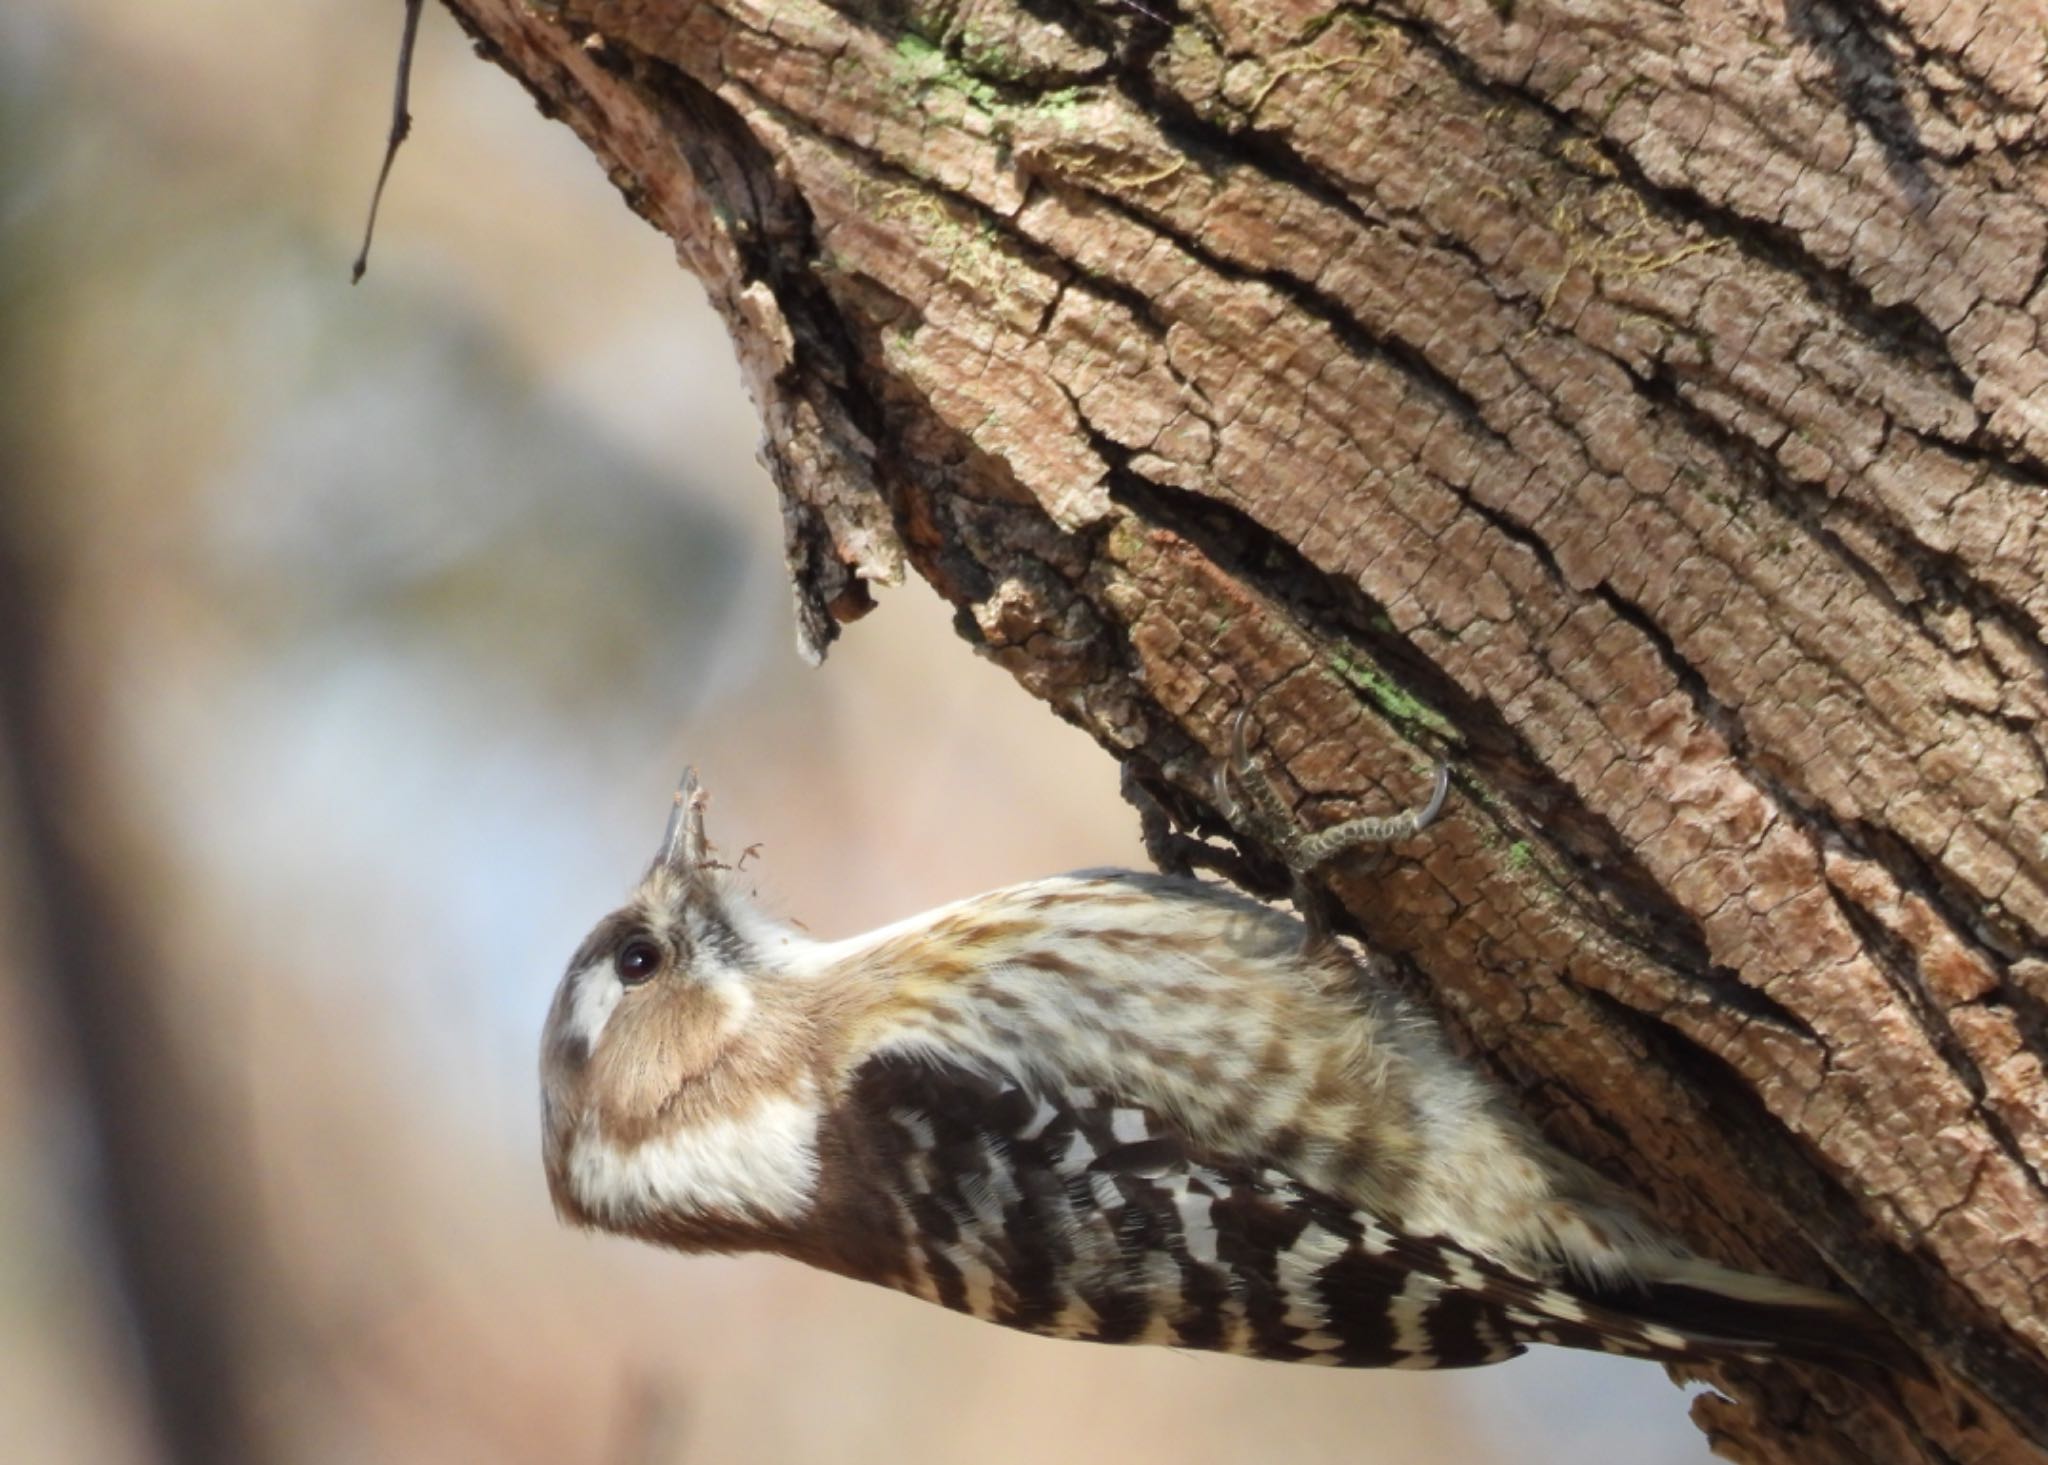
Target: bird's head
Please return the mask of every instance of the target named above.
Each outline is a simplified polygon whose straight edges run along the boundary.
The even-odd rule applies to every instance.
[[[815,1021],[803,982],[788,978],[791,950],[807,943],[758,915],[733,887],[730,869],[714,860],[704,829],[705,795],[692,770],[679,787],[662,846],[630,900],[597,923],[570,961],[546,1019],[541,1050],[544,1162],[557,1212],[574,1223],[657,1237],[679,1244],[723,1244],[700,1236],[800,1212],[815,1178],[817,1106],[809,1038]]]

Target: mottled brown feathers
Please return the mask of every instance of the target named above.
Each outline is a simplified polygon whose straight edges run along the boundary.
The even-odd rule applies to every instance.
[[[1611,1186],[1548,1146],[1400,1000],[1333,946],[1304,955],[1299,923],[1214,887],[1161,877],[1101,871],[1001,890],[861,939],[819,944],[764,919],[706,869],[666,864],[583,944],[551,1012],[542,1055],[549,1186],[566,1218],[686,1250],[769,1250],[1005,1324],[1058,1337],[1153,1342],[1347,1366],[1461,1366],[1509,1357],[1534,1340],[1669,1360],[1769,1354],[1776,1346],[1805,1358],[1828,1351],[1818,1319],[1842,1330],[1839,1356],[1881,1353],[1882,1328],[1851,1302],[1710,1267],[1645,1227]],[[646,980],[622,981],[611,958],[635,932],[660,942],[674,960]]]

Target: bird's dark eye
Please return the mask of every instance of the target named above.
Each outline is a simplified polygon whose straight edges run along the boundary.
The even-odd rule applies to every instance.
[[[647,980],[659,969],[663,960],[663,949],[650,938],[636,937],[626,942],[615,955],[613,964],[616,973],[623,983],[630,985]]]

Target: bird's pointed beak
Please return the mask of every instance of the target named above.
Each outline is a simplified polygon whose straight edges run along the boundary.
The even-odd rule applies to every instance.
[[[665,869],[685,878],[693,876],[708,862],[710,848],[704,827],[704,810],[709,801],[693,767],[686,770],[677,789],[661,847],[654,861],[654,869]]]

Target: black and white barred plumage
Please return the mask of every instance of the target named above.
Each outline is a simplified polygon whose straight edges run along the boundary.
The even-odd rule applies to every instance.
[[[1791,1354],[1823,1362],[1856,1356],[1867,1320],[1853,1304],[1769,1279],[1750,1279],[1674,1254],[1642,1278],[1591,1280],[1561,1266],[1537,1277],[1497,1264],[1442,1236],[1413,1236],[1296,1181],[1283,1169],[1201,1156],[1155,1114],[1085,1087],[1050,1094],[927,1061],[883,1057],[866,1064],[851,1087],[866,1172],[894,1202],[900,1258],[886,1274],[866,1277],[985,1320],[1043,1335],[1109,1343],[1155,1343],[1287,1361],[1358,1367],[1453,1368],[1503,1361],[1540,1342],[1668,1361]]]
[[[555,1203],[568,1220],[691,1250],[770,1250],[1033,1333],[1106,1342],[1146,1342],[1343,1366],[1452,1367],[1499,1361],[1538,1341],[1669,1361],[1788,1356],[1843,1367],[1903,1362],[1901,1345],[1854,1301],[1709,1264],[1644,1226],[1615,1188],[1546,1143],[1395,994],[1378,988],[1333,942],[1305,952],[1299,922],[1214,886],[1169,877],[1100,871],[1010,887],[844,943],[817,943],[760,916],[709,861],[694,793],[633,901],[600,924],[569,966],[542,1043],[546,1163]]]

